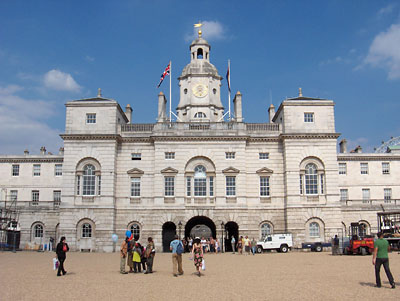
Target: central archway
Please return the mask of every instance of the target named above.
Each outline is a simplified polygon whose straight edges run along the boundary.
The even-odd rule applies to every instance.
[[[213,221],[209,218],[205,216],[195,216],[188,221],[185,226],[185,237],[201,236],[208,237],[206,236],[207,234],[209,238],[211,236],[216,239],[216,227]]]
[[[173,239],[174,241],[174,237],[176,234],[176,225],[172,222],[167,222],[163,224],[162,229],[162,236],[163,252],[170,252],[170,244]]]

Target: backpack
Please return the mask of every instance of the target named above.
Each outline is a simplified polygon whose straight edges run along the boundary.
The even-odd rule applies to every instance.
[[[177,248],[176,247],[176,252],[179,256],[180,255],[184,252],[184,248],[183,247],[182,242],[179,242]]]

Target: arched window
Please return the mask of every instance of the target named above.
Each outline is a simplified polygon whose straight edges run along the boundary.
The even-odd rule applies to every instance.
[[[40,224],[36,224],[34,227],[34,237],[37,238],[43,238],[43,226]]]
[[[95,189],[96,179],[95,172],[95,168],[92,164],[88,164],[84,166],[83,175],[83,195],[90,196],[96,195],[95,194]]]
[[[206,114],[202,112],[197,112],[196,114],[195,112],[194,118],[206,118]]]
[[[270,224],[268,223],[263,223],[261,226],[261,239],[263,239],[267,236],[272,234],[272,228]]]
[[[135,240],[139,240],[140,236],[140,225],[136,223],[134,223],[130,226],[130,230],[133,235],[133,236]]]
[[[91,238],[92,236],[92,226],[88,223],[84,223],[82,226],[82,238]]]
[[[318,194],[318,179],[317,168],[315,164],[311,163],[310,163],[306,165],[305,170],[305,188],[306,194]]]
[[[320,227],[318,223],[316,222],[311,222],[309,225],[309,236],[312,237],[320,237]]]
[[[197,59],[203,59],[203,49],[201,48],[200,47],[197,51]]]
[[[206,196],[206,185],[207,179],[205,166],[199,165],[195,167],[194,172],[194,195],[197,196]]]

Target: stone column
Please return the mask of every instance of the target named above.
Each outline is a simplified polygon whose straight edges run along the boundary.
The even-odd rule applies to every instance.
[[[165,96],[161,91],[158,96],[158,115],[157,122],[165,122],[166,120],[166,106],[167,100]]]
[[[235,96],[233,100],[234,106],[234,110],[235,118],[236,122],[243,122],[242,111],[242,94],[238,91]]]

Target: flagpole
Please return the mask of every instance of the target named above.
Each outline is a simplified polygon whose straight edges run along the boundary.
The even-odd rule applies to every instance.
[[[230,84],[230,61],[228,58],[228,63],[229,77],[228,82],[229,80],[228,95],[228,107],[229,117],[228,121],[231,121],[231,102],[230,104],[231,99]]]
[[[170,60],[170,88],[169,86],[170,98],[169,96],[170,100],[170,109],[169,107],[170,112],[169,117],[171,123],[172,121],[172,113],[171,109],[172,105],[172,99],[171,86],[172,70],[172,63]]]

